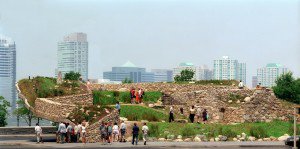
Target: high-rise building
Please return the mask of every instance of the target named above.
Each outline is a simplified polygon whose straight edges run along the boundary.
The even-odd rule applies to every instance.
[[[173,71],[168,69],[152,69],[151,72],[154,73],[154,82],[172,82],[173,80]]]
[[[103,79],[108,79],[111,81],[124,81],[126,78],[134,82],[134,83],[145,82],[154,82],[154,73],[148,72],[146,72],[146,70],[147,69],[138,67],[129,61],[127,62],[121,66],[117,67],[112,67],[112,71],[104,72],[103,73]]]
[[[198,80],[212,80],[213,78],[213,70],[209,69],[206,65],[204,65],[197,67],[196,74],[197,81]]]
[[[0,96],[3,96],[6,100],[10,102],[12,110],[16,108],[16,104],[17,94],[15,85],[16,81],[16,46],[14,41],[13,41],[9,38],[0,35]]]
[[[219,80],[242,80],[246,85],[246,63],[239,63],[238,60],[235,60],[231,59],[227,56],[223,56],[222,59],[214,60],[214,79]]]
[[[181,71],[187,69],[191,70],[195,72],[195,74],[193,78],[193,80],[196,80],[197,76],[197,69],[194,65],[193,63],[187,62],[184,62],[180,63],[177,67],[173,69],[173,78],[178,75],[180,75]]]
[[[257,69],[257,77],[258,83],[261,83],[261,86],[267,87],[271,87],[276,85],[275,80],[281,75],[288,72],[289,70],[285,67],[280,64],[272,63],[270,63],[266,65],[266,67],[261,68]]]
[[[256,88],[256,87],[258,84],[258,80],[257,76],[252,76],[252,88]]]
[[[58,43],[58,52],[57,54],[58,58],[58,62],[57,67],[56,74],[57,76],[60,71],[63,77],[66,73],[67,73],[72,71],[80,73],[83,80],[88,80],[88,48],[87,35],[84,33],[73,33],[66,36],[65,36],[63,41]]]

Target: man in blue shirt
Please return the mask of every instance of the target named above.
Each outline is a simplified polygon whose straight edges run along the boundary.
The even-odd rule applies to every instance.
[[[139,127],[138,128],[137,123],[134,123],[134,125],[132,131],[132,136],[133,134],[132,141],[132,145],[134,145],[134,141],[137,146],[138,141]]]
[[[118,111],[120,115],[120,111],[121,109],[119,101],[117,101],[117,102],[115,107]]]

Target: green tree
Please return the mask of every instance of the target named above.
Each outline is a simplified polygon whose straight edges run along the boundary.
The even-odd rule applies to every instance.
[[[295,80],[292,73],[290,72],[285,74],[284,74],[277,78],[276,82],[276,86],[273,87],[273,90],[275,94],[278,98],[286,100],[292,102],[296,103],[300,103],[300,80]]]
[[[132,83],[134,82],[130,79],[126,78],[121,82],[124,84],[128,83]]]
[[[25,106],[25,104],[23,100],[18,100],[17,103],[19,106],[19,108],[15,109],[13,112],[14,115],[18,116],[23,119],[25,120],[25,122],[29,125],[27,126],[31,126],[31,123],[33,119],[37,119],[36,118],[32,112],[28,109]]]
[[[10,107],[10,103],[6,100],[5,101],[4,97],[0,96],[0,127],[3,127],[7,125],[6,119],[8,118],[6,117],[8,113],[7,108]]]
[[[81,74],[77,72],[72,71],[70,72],[65,74],[64,78],[65,80],[78,81],[80,79],[81,75]]]
[[[182,70],[180,74],[181,75],[176,75],[174,78],[175,82],[187,81],[191,81],[193,79],[195,72],[193,70],[189,69],[184,69],[186,70]]]

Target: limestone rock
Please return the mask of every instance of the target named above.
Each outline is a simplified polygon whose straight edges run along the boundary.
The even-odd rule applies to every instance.
[[[185,140],[184,138],[184,142],[191,142],[193,140],[190,138],[186,138]]]
[[[233,141],[238,141],[238,139],[237,138],[233,138]]]
[[[256,138],[252,136],[249,136],[248,139],[250,141],[255,141]]]
[[[266,141],[271,141],[271,139],[269,138],[264,138],[261,140]]]
[[[209,142],[210,140],[210,142],[214,142],[214,138],[210,138]]]
[[[158,141],[162,142],[167,140],[164,138],[160,138],[159,137]]]
[[[183,140],[181,139],[176,139],[175,142],[183,142]]]
[[[270,136],[270,140],[273,141],[277,141],[277,138],[273,136]]]
[[[221,140],[217,137],[218,138],[215,138],[216,143],[217,142]]]
[[[247,97],[243,100],[246,102],[250,102],[251,100],[251,98],[249,97]]]
[[[182,137],[183,136],[179,135],[178,134],[177,139],[182,139]]]
[[[148,107],[153,108],[154,106],[154,104],[149,104]]]
[[[195,142],[201,142],[201,139],[200,138],[196,136],[194,139]]]
[[[123,121],[128,121],[128,119],[124,117],[120,117],[120,120]]]
[[[288,134],[284,134],[284,135],[279,137],[278,140],[279,141],[286,141],[290,136]]]

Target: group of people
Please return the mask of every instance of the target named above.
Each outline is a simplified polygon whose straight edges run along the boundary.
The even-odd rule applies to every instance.
[[[66,142],[70,143],[73,142],[73,143],[77,142],[77,143],[81,141],[82,143],[86,143],[86,122],[78,123],[76,125],[68,124],[70,123],[65,123],[61,122],[58,127],[58,132],[57,130],[56,137],[57,143],[62,143],[62,144]]]
[[[130,91],[131,102],[132,104],[136,103],[140,104],[138,103],[142,103],[143,99],[143,97],[145,94],[143,89],[142,88],[138,88],[138,90],[135,90],[135,88],[131,88]]]
[[[195,119],[195,115],[197,119],[197,123],[200,123],[201,120],[201,118],[203,123],[206,123],[209,117],[207,110],[205,109],[202,111],[199,105],[197,108],[196,108],[193,104],[189,110],[189,119],[191,123],[194,123]],[[172,106],[170,106],[169,115],[169,122],[175,121],[174,120],[174,107]],[[181,106],[180,110],[180,114],[183,115],[184,113],[183,114],[183,109]]]

